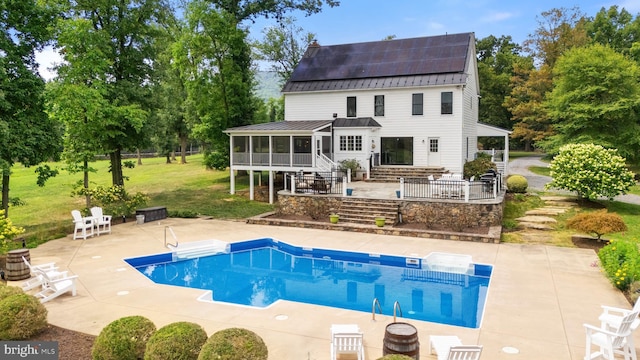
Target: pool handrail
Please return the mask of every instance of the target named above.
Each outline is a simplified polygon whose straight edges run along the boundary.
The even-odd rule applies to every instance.
[[[402,311],[400,305],[401,304],[397,301],[394,302],[393,317],[393,322],[396,322],[396,309],[399,310],[400,315],[402,318]]]
[[[173,248],[177,248],[178,246],[178,242],[177,238],[175,234],[170,226],[165,226],[164,229],[164,246],[167,248],[171,248],[168,246],[172,246]],[[175,241],[175,244],[167,243],[167,230],[168,228],[172,236]]]
[[[378,309],[380,314],[382,314],[382,311],[380,303],[378,299],[376,298],[373,299],[372,308],[372,321],[375,321],[375,312],[376,306],[377,304],[377,309]]]

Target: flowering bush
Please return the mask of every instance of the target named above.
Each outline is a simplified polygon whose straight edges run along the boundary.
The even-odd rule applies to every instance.
[[[598,254],[603,270],[614,286],[622,291],[627,291],[631,283],[640,278],[640,253],[638,249],[638,245],[636,241],[619,240],[611,242],[600,250]]]
[[[4,210],[0,210],[0,249],[3,254],[8,250],[8,242],[12,240],[17,236],[25,232],[25,229],[21,227],[17,227],[13,225],[12,221],[8,218],[4,216]]]
[[[626,193],[635,183],[633,173],[627,169],[625,159],[617,154],[617,149],[606,149],[602,146],[591,144],[569,144],[560,148],[560,152],[553,160],[550,165],[552,181],[546,185],[546,188],[564,189],[577,192],[578,197],[593,200],[601,196],[611,199],[620,194]]]
[[[108,187],[98,186],[93,189],[88,189],[82,188],[75,193],[82,196],[90,195],[93,204],[103,208],[104,213],[111,214],[114,216],[128,216],[133,214],[136,208],[143,206],[148,200],[148,196],[142,193],[138,193],[131,195],[125,191],[124,186],[114,186]]]

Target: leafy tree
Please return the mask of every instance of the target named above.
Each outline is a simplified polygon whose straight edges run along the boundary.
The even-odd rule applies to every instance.
[[[193,123],[193,135],[209,147],[205,152],[207,166],[224,170],[228,164],[229,139],[223,132],[226,128],[250,124],[259,100],[252,95],[253,73],[250,66],[251,60],[246,31],[238,27],[236,21],[230,14],[212,9],[204,0],[196,0],[189,4],[186,13],[186,28],[174,52],[177,61],[186,80],[187,101],[189,121]]]
[[[104,152],[109,155],[113,185],[123,185],[124,179],[122,168],[122,151],[136,149],[145,143],[144,123],[148,120],[150,92],[149,85],[153,75],[156,55],[156,41],[162,33],[162,26],[166,21],[170,10],[162,0],[113,0],[95,1],[73,0],[57,0],[66,7],[65,19],[60,23],[62,55],[69,69],[63,71],[61,81],[83,87],[81,91],[89,89],[94,94],[96,103],[102,103],[100,117],[86,118],[87,124],[92,127],[90,146],[87,150]],[[90,69],[88,62],[94,62],[99,65],[98,69],[90,73],[81,69]]]
[[[616,196],[627,192],[635,183],[633,173],[627,169],[624,158],[618,155],[617,150],[613,149],[606,149],[600,145],[588,144],[569,144],[560,148],[559,154],[555,156],[550,165],[552,181],[544,187],[548,188],[563,189],[576,192],[579,198],[593,200],[599,197],[605,197],[612,199]]]
[[[591,21],[586,24],[586,29],[587,33],[592,40],[598,43],[609,46],[616,51],[632,58],[636,61],[640,63],[640,44],[637,39],[640,39],[640,16],[633,17],[628,11],[623,8],[618,11],[618,6],[614,5],[608,9],[602,8]]]
[[[306,50],[308,44],[312,42],[316,35],[309,32],[305,33],[303,28],[296,25],[295,19],[288,17],[283,20],[280,24],[264,29],[264,40],[261,42],[256,42],[254,46],[258,53],[258,59],[262,60],[266,60],[272,63],[272,70],[278,73],[283,83],[289,79],[293,71]]]
[[[554,123],[555,134],[543,145],[552,153],[562,145],[570,142],[589,143],[596,143],[608,148],[617,148],[621,155],[631,160],[638,161],[640,148],[640,124],[637,117],[640,110],[640,85],[637,80],[640,76],[640,67],[634,62],[606,46],[596,44],[586,47],[571,49],[559,59],[554,70],[554,88],[547,98],[545,104]]]
[[[229,14],[239,23],[245,20],[255,20],[255,18],[262,16],[268,18],[272,17],[279,21],[283,19],[286,13],[292,11],[302,11],[308,16],[312,14],[320,12],[324,2],[331,7],[338,6],[341,2],[333,0],[298,0],[276,1],[254,0],[207,0],[207,2],[212,4],[218,9],[223,10]]]
[[[511,80],[511,94],[505,97],[505,107],[511,112],[513,121],[514,121],[512,137],[523,141],[525,145],[525,150],[530,152],[535,144],[553,134],[551,121],[543,104],[544,99],[546,95],[552,88],[551,68],[545,64],[539,69],[534,68],[532,62],[523,60],[514,63],[514,75]]]
[[[2,174],[2,207],[5,217],[8,216],[9,198],[9,187],[11,168],[18,162],[25,166],[33,166],[57,156],[60,146],[61,132],[57,123],[47,116],[44,110],[44,97],[45,83],[38,73],[38,65],[35,60],[35,52],[41,49],[51,38],[49,24],[55,20],[56,12],[34,0],[23,1],[5,1],[0,4],[0,168]]]

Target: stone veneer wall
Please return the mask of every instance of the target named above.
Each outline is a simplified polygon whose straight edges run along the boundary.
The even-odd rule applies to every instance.
[[[403,223],[424,223],[428,228],[430,224],[446,227],[455,230],[471,227],[488,227],[501,225],[504,205],[504,197],[500,196],[494,202],[470,203],[448,201],[440,202],[429,200],[420,201],[412,200],[398,200]],[[326,218],[331,212],[339,211],[342,198],[337,196],[318,196],[290,195],[283,193],[279,193],[277,199],[276,214],[291,215],[297,214],[308,215],[315,219]]]

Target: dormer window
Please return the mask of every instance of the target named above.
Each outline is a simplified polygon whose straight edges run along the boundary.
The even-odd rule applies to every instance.
[[[356,97],[347,97],[347,117],[355,117],[357,116]]]

